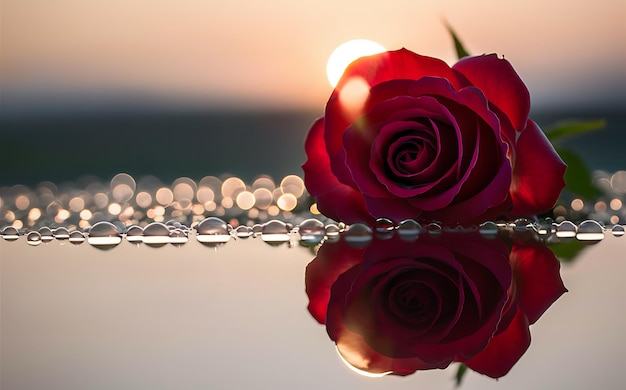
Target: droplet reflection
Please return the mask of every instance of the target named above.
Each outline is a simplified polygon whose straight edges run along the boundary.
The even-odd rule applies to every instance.
[[[576,238],[581,241],[601,241],[604,237],[603,227],[596,221],[592,220],[586,220],[581,223],[578,227],[578,231],[576,235]]]
[[[143,243],[151,247],[160,247],[170,243],[170,231],[168,227],[164,224],[159,222],[154,222],[147,225],[143,230]]]
[[[196,239],[203,244],[210,246],[214,246],[228,242],[231,238],[230,229],[226,222],[216,217],[209,217],[200,222],[195,228],[197,233]]]
[[[290,240],[289,231],[290,231],[285,222],[278,220],[272,220],[263,225],[261,233],[261,239],[265,242],[271,245],[280,245]]]
[[[99,249],[108,250],[118,245],[122,239],[120,233],[115,225],[106,221],[96,222],[89,230],[89,233],[87,241],[91,245]]]

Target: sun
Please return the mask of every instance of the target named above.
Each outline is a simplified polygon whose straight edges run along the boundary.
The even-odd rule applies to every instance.
[[[342,75],[348,65],[358,58],[383,52],[387,50],[383,46],[370,40],[362,39],[355,39],[346,42],[337,47],[332,53],[329,58],[326,66],[328,80],[333,88],[335,87]]]

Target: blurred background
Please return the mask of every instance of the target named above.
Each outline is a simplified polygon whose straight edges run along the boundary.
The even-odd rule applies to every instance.
[[[581,153],[591,169],[615,171],[626,166],[623,155],[626,97],[625,2],[618,0],[600,0],[593,3],[575,0],[546,2],[537,0],[507,4],[493,0],[461,1],[445,0],[437,2],[397,0],[363,6],[362,2],[327,0],[295,2],[286,0],[211,2],[192,0],[120,0],[98,1],[61,0],[50,2],[31,0],[2,0],[0,85],[1,91],[0,186],[18,184],[34,185],[44,180],[59,182],[90,174],[107,179],[122,171],[137,176],[154,175],[165,181],[186,175],[192,178],[228,173],[249,180],[262,173],[279,177],[301,173],[300,166],[305,160],[302,144],[312,121],[323,113],[324,105],[332,90],[326,78],[325,64],[334,47],[354,38],[372,39],[389,49],[406,48],[455,63],[455,50],[444,23],[452,25],[471,54],[496,52],[508,58],[531,90],[533,117],[545,127],[560,119],[607,119],[606,129],[569,140],[566,146]]]

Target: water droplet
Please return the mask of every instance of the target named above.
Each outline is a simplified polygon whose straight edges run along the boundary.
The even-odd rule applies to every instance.
[[[586,220],[581,223],[578,227],[578,231],[576,235],[576,238],[581,241],[601,241],[604,237],[603,227],[596,221],[592,220]]]
[[[546,237],[550,236],[553,232],[552,233],[553,224],[553,220],[550,218],[546,218],[544,219],[539,221],[534,224],[536,225],[534,225],[538,235],[542,237]]]
[[[402,221],[401,221],[398,227],[397,231],[399,236],[404,240],[408,241],[412,241],[416,240],[422,230],[421,225],[416,221],[412,219],[407,219]]]
[[[514,221],[514,223],[513,230],[519,232],[529,230],[533,226],[531,221],[529,219],[525,218],[519,218]]]
[[[36,246],[40,244],[41,244],[42,240],[41,239],[41,234],[37,231],[32,231],[27,234],[26,239],[27,237],[27,242],[29,245]]]
[[[196,225],[196,239],[201,243],[212,247],[228,242],[231,238],[229,225],[224,221],[216,217],[208,217]]]
[[[325,226],[325,230],[326,240],[330,242],[335,242],[339,240],[340,238],[340,229],[338,225],[332,223]]]
[[[277,220],[271,220],[263,225],[261,236],[263,241],[270,244],[279,245],[288,241],[290,237],[289,234],[289,230],[287,226],[284,222]]]
[[[391,219],[387,218],[379,218],[375,220],[374,225],[374,230],[379,233],[386,233],[393,232],[395,228],[395,224],[394,223]]]
[[[87,242],[91,245],[99,249],[110,249],[118,245],[121,241],[121,234],[115,225],[106,221],[102,221],[94,224],[89,230]]]
[[[498,235],[499,231],[499,229],[498,225],[494,222],[490,221],[485,221],[487,222],[482,223],[479,228],[479,233],[483,236],[489,238],[494,238]]]
[[[37,231],[40,233],[42,242],[47,243],[53,240],[55,238],[51,229],[47,227],[42,227]]]
[[[170,243],[176,247],[180,247],[188,242],[188,235],[184,230],[179,228],[175,228],[172,232],[171,230],[169,235]]]
[[[316,219],[307,219],[301,223],[298,227],[298,232],[300,235],[302,244],[307,245],[313,246],[318,244],[324,239],[325,235],[325,229],[324,224],[320,221]]]
[[[360,248],[369,245],[372,239],[372,229],[366,225],[362,223],[356,223],[349,226],[347,230],[343,233],[345,241],[352,247]]]
[[[426,229],[429,235],[435,237],[440,236],[442,233],[442,226],[437,223],[433,222],[428,224]]]
[[[624,226],[620,225],[616,225],[611,229],[612,233],[615,237],[619,237],[624,236],[625,232],[625,230]]]
[[[165,223],[165,225],[170,229],[174,229],[178,228],[179,229],[183,229],[187,227],[180,222],[175,220],[170,220]]]
[[[69,232],[67,228],[63,227],[57,227],[53,232],[54,237],[58,240],[63,241],[69,239]]]
[[[576,237],[577,227],[575,224],[570,221],[564,221],[557,225],[557,226],[555,235],[560,238],[571,238]]]
[[[263,225],[261,224],[254,224],[252,228],[252,233],[254,238],[255,238],[261,235],[263,229]]]
[[[69,242],[73,244],[78,245],[82,244],[85,241],[85,237],[83,233],[79,231],[71,231],[69,235]]]
[[[251,237],[253,233],[251,227],[244,225],[239,225],[235,230],[235,235],[237,238],[244,239]]]
[[[144,227],[142,240],[145,245],[152,247],[161,247],[171,242],[170,235],[170,229],[165,224],[158,222],[153,222]]]
[[[19,237],[19,230],[13,226],[6,226],[2,231],[2,237],[7,241],[14,241],[18,239]]]
[[[135,225],[130,225],[126,231],[126,239],[127,241],[132,243],[139,244],[143,242],[143,229],[141,226]]]

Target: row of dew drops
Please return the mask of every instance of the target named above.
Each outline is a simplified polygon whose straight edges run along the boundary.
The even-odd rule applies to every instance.
[[[596,242],[605,238],[605,232],[610,231],[613,236],[620,237],[626,233],[623,225],[615,225],[609,228],[594,220],[586,220],[577,225],[570,221],[555,223],[549,218],[538,221],[519,219],[512,222],[494,222],[490,221],[468,227],[458,226],[450,227],[434,222],[423,225],[410,218],[397,224],[387,218],[378,218],[372,227],[364,223],[346,224],[333,222],[326,224],[320,220],[312,218],[304,220],[297,225],[279,220],[273,220],[252,226],[240,225],[235,228],[218,217],[209,217],[189,227],[175,221],[163,222],[153,222],[144,227],[136,225],[122,227],[107,221],[98,222],[84,231],[75,230],[71,231],[64,227],[53,229],[46,227],[24,232],[12,226],[5,227],[0,234],[5,241],[15,241],[24,235],[28,244],[35,246],[55,240],[79,245],[85,242],[99,249],[111,249],[120,244],[124,238],[130,243],[158,247],[168,245],[181,246],[189,242],[189,236],[194,236],[198,242],[210,247],[217,247],[235,239],[243,239],[260,237],[264,242],[275,246],[287,243],[290,247],[295,241],[304,246],[315,246],[325,241],[337,241],[342,235],[347,243],[354,246],[367,246],[375,235],[379,239],[391,238],[395,234],[407,241],[417,240],[420,235],[438,236],[445,232],[452,233],[465,233],[478,231],[483,237],[494,238],[502,231],[521,232],[532,231],[548,242],[563,242],[575,239],[588,242]]]

